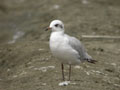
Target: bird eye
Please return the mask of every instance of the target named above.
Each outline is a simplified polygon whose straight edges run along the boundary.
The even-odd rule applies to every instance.
[[[58,24],[55,24],[55,27],[58,27]]]

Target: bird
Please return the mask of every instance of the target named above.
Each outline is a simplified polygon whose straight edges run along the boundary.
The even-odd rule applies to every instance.
[[[58,59],[60,61],[61,65],[62,73],[62,77],[63,81],[65,80],[64,73],[64,64],[68,64],[69,66],[69,76],[68,80],[70,80],[71,76],[71,65],[77,65],[84,61],[86,61],[90,63],[95,63],[96,61],[97,60],[93,60],[91,56],[89,55],[84,47],[84,45],[76,38],[65,33],[64,25],[62,21],[60,20],[53,20],[52,22],[51,20],[50,26],[45,29],[46,31],[51,30],[51,33],[49,43],[50,48],[52,55]]]

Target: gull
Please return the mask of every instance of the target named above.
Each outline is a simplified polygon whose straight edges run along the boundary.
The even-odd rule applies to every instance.
[[[51,32],[49,44],[51,52],[52,52],[53,56],[60,60],[61,63],[62,75],[63,80],[65,80],[64,73],[64,64],[68,64],[69,66],[69,79],[67,80],[70,80],[71,74],[71,65],[75,65],[79,64],[84,61],[86,61],[90,63],[95,63],[95,59],[94,61],[91,56],[87,53],[84,47],[80,41],[76,38],[68,35],[66,34],[65,33],[64,25],[62,21],[58,20],[53,20],[50,24],[48,28],[47,27],[46,32],[47,30],[51,30],[53,32]]]

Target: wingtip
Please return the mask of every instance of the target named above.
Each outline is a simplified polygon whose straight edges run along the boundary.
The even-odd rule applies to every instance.
[[[87,62],[95,64],[97,61],[92,59],[87,59]]]

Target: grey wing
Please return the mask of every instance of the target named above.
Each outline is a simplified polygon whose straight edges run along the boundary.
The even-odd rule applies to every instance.
[[[88,54],[85,49],[83,45],[81,43],[77,38],[73,37],[67,35],[67,36],[69,39],[69,43],[73,49],[74,49],[78,52],[80,56],[80,60],[91,60],[93,58],[89,55]]]

